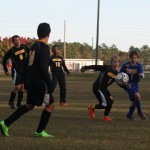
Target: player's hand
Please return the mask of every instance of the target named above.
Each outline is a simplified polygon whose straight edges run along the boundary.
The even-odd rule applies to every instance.
[[[9,75],[9,72],[5,72],[5,75]]]
[[[146,76],[142,73],[139,73],[139,77],[142,79]]]
[[[127,83],[125,86],[129,89],[131,88],[131,83]]]
[[[83,72],[85,72],[86,71],[85,66],[83,66],[80,71]]]

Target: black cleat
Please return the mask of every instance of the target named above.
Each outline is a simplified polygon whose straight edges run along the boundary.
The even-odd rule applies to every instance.
[[[15,109],[14,103],[10,102],[8,104],[10,108],[11,109]]]

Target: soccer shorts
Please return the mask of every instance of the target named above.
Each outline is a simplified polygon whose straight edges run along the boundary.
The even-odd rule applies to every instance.
[[[102,90],[94,88],[93,89],[93,93],[94,93],[96,97],[99,102],[100,106],[104,107],[104,108],[108,106],[109,104],[109,106],[113,104],[113,99],[109,91],[110,90]]]
[[[131,87],[131,88],[124,87],[126,88],[124,88],[127,93],[128,93],[130,101],[134,101],[135,99],[135,94],[138,93],[139,90],[138,85],[139,84],[133,84],[132,82]]]
[[[15,85],[24,84],[25,77],[24,72],[16,72],[16,70],[14,69],[12,69],[12,78],[13,82]]]
[[[38,78],[33,78],[35,79],[30,80],[30,82],[28,82],[28,86],[27,99],[27,104],[35,105],[37,106],[41,106],[44,102],[44,98],[46,102],[45,106],[46,105],[51,104],[55,101],[54,100],[52,97],[49,96],[48,98],[47,88],[45,84],[42,80]]]

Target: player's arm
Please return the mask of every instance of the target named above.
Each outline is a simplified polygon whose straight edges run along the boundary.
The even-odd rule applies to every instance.
[[[143,68],[141,64],[139,62],[138,67],[138,72],[139,76],[141,79],[145,77],[144,73],[143,72]]]
[[[92,65],[88,66],[84,66],[81,68],[81,72],[85,72],[86,70],[91,69],[95,71],[101,71],[107,68],[107,66],[105,65]]]
[[[8,60],[11,56],[11,49],[7,51],[3,58],[2,62],[4,71],[6,75],[10,75],[9,74],[7,66],[7,62]]]
[[[39,67],[42,77],[43,80],[46,85],[47,85],[49,93],[52,93],[53,91],[51,79],[48,71],[49,63],[49,51],[48,47],[43,48],[40,52],[39,56],[40,58],[40,62]]]
[[[62,57],[62,65],[65,72],[69,75],[70,75],[70,73],[65,63],[65,61]]]

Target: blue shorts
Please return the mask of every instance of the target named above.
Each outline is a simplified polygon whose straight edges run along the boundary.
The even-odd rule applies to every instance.
[[[124,90],[128,93],[130,101],[134,101],[135,99],[135,94],[138,93],[139,89],[138,86],[138,84],[133,84],[132,82],[131,87],[132,88],[129,88],[125,87]]]

